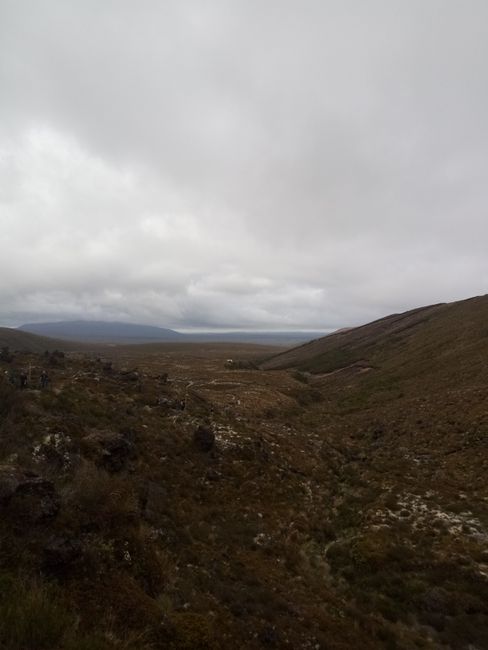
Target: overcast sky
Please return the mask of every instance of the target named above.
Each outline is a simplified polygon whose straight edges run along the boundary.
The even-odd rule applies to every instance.
[[[13,326],[25,322],[78,318],[134,321],[172,327],[326,329],[359,324],[401,309],[488,293],[488,1],[479,0],[133,0],[0,0],[0,324]]]

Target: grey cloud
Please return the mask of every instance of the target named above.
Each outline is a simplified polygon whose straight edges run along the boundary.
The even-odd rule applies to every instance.
[[[0,294],[4,324],[55,316],[115,317],[174,326],[297,327],[325,328],[355,324],[399,309],[486,292],[488,277],[487,242],[488,88],[486,27],[488,6],[480,0],[434,0],[399,3],[388,0],[269,0],[134,2],[124,1],[4,0],[0,7],[0,222],[1,233]]]

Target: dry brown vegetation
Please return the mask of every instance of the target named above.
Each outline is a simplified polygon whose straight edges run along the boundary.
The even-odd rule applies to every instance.
[[[3,524],[0,535],[0,646],[7,648],[103,648],[299,648],[308,649],[429,648],[480,649],[488,647],[488,453],[488,338],[484,329],[486,302],[467,303],[440,322],[441,307],[430,310],[428,319],[379,338],[367,332],[349,343],[347,366],[332,366],[345,349],[328,348],[314,374],[306,364],[293,362],[290,369],[262,371],[245,364],[227,364],[229,358],[258,363],[275,351],[252,346],[167,344],[106,349],[103,358],[70,353],[49,366],[52,387],[41,392],[34,383],[50,357],[24,353],[1,363],[1,371],[31,366],[31,387],[23,392],[3,380],[0,389],[0,506]],[[464,336],[457,330],[464,312]]]

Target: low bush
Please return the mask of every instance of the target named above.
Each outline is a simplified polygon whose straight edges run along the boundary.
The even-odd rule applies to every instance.
[[[114,476],[96,466],[90,462],[83,462],[74,479],[67,500],[69,506],[80,525],[100,529],[112,528],[132,523],[138,511],[138,499],[130,482],[125,478]]]
[[[74,611],[69,608],[59,589],[54,585],[37,581],[31,581],[9,574],[1,574],[0,579],[0,647],[4,650],[111,650],[115,647],[112,642],[100,635],[90,635],[86,636],[77,629],[79,620]],[[132,648],[141,650],[141,646],[122,644],[116,647],[127,649]]]
[[[75,620],[72,614],[67,610],[55,589],[39,583],[28,584],[21,580],[17,580],[11,576],[3,576],[0,582],[0,646],[6,650],[18,650],[26,648],[34,648],[38,650],[50,650],[59,646],[62,639],[66,632],[74,626]]]

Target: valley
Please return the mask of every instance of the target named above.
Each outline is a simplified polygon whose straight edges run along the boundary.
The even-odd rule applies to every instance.
[[[358,648],[483,648],[488,646],[488,387],[486,322],[487,298],[429,311],[394,319],[395,333],[375,324],[333,335],[308,345],[327,347],[302,363],[303,347],[284,354],[277,348],[240,344],[178,343],[107,347],[62,353],[16,352],[1,361],[0,498],[3,525],[0,540],[0,638],[5,648],[20,648],[28,637],[36,648],[273,648],[335,649]],[[29,368],[30,382],[25,391],[7,382],[8,372]],[[50,386],[42,391],[37,382],[43,367],[49,372]]]

